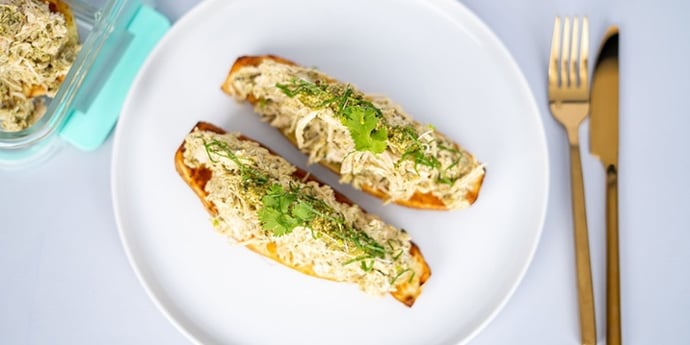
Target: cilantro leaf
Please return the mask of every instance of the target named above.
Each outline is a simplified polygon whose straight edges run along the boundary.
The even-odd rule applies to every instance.
[[[284,218],[280,212],[273,208],[265,207],[258,211],[259,218],[265,230],[272,232],[276,236],[282,236],[290,232],[292,229]]]
[[[262,198],[262,202],[264,207],[275,208],[273,209],[280,208],[280,196],[283,192],[282,186],[277,184],[273,184],[269,189],[266,195]]]
[[[357,151],[369,151],[375,153],[382,153],[388,147],[388,127],[378,121],[382,115],[381,111],[371,103],[362,99],[349,85],[344,88],[330,86],[326,83],[315,83],[300,79],[294,79],[288,84],[276,83],[276,87],[289,97],[297,97],[305,105],[317,108],[330,107],[349,130]]]
[[[292,215],[301,221],[305,223],[311,221],[315,216],[314,210],[304,201],[301,201],[295,205],[292,211]]]
[[[262,199],[263,208],[258,211],[259,219],[264,229],[271,232],[276,236],[282,236],[291,232],[295,227],[304,226],[315,217],[314,209],[303,200],[298,200],[298,192],[286,190],[279,184],[272,184]]]
[[[342,122],[349,130],[357,151],[370,151],[374,153],[382,153],[387,147],[387,139],[388,135],[386,127],[377,128],[379,114],[375,108],[364,105],[348,105],[343,110]]]
[[[298,220],[288,214],[289,207],[296,197],[286,194],[282,186],[278,184],[273,184],[269,189],[267,193],[262,199],[263,208],[258,211],[259,219],[264,229],[270,231],[276,236],[282,236],[292,231],[293,228],[299,224]]]

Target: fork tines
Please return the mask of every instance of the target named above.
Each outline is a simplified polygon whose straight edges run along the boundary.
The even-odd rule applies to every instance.
[[[552,41],[548,73],[549,83],[549,87],[568,88],[577,88],[588,85],[588,66],[589,44],[589,26],[587,17],[575,18],[564,17],[562,26],[560,17],[556,17],[555,20]],[[583,32],[580,34],[580,27]]]

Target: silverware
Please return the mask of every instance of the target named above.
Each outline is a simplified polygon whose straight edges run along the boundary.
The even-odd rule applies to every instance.
[[[590,133],[590,152],[599,158],[603,164],[606,174],[606,256],[607,282],[606,286],[607,306],[606,312],[607,318],[607,345],[621,345],[620,292],[618,223],[618,187],[617,180],[619,137],[619,78],[618,47],[619,31],[615,26],[608,29],[601,47],[593,75],[591,96]]]
[[[573,216],[578,298],[579,302],[580,330],[582,344],[596,344],[596,333],[595,312],[591,272],[588,233],[586,218],[583,176],[581,164],[578,128],[588,113],[590,104],[589,99],[588,63],[589,45],[589,29],[587,17],[582,18],[582,31],[580,36],[580,19],[573,18],[572,25],[569,17],[563,19],[563,34],[561,35],[561,18],[556,17],[554,27],[548,70],[548,94],[550,109],[553,115],[566,129],[570,150],[570,160]]]

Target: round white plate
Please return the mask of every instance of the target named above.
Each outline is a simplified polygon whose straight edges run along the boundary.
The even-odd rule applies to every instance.
[[[538,244],[545,212],[548,181],[547,155],[542,125],[536,103],[523,76],[503,45],[479,19],[454,0],[342,0],[322,1],[298,0],[207,0],[178,22],[155,50],[139,74],[124,107],[115,137],[112,171],[113,204],[121,238],[130,261],[145,289],[162,311],[191,341],[207,344],[442,344],[466,342],[485,326],[505,304],[523,277]],[[487,175],[477,203],[468,209],[450,212],[421,211],[383,205],[377,200],[338,183],[336,176],[316,166],[305,167],[368,210],[409,231],[424,254],[433,272],[414,308],[407,308],[389,296],[382,298],[362,294],[356,286],[314,279],[269,261],[227,241],[213,231],[208,216],[195,195],[178,176],[173,165],[174,152],[197,121],[204,120],[257,139],[304,169],[306,158],[252,112],[251,107],[232,100],[218,89],[235,59],[242,54],[276,54],[319,69],[370,92],[386,94],[399,103],[420,122],[431,123],[469,149],[487,166]]]

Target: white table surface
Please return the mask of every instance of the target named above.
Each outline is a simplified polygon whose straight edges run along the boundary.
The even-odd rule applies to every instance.
[[[465,4],[491,27],[516,59],[540,104],[549,150],[551,180],[548,211],[541,243],[525,278],[507,305],[470,344],[577,344],[579,338],[572,239],[567,148],[565,133],[549,114],[546,104],[545,75],[554,15],[588,14],[594,43],[598,42],[609,24],[618,24],[622,30],[621,41],[620,226],[623,337],[626,344],[690,344],[690,233],[690,138],[690,113],[687,101],[690,97],[690,37],[690,1],[624,1],[551,1],[545,0],[509,1],[463,0]],[[110,194],[111,139],[95,152],[81,152],[67,146],[45,164],[19,171],[0,171],[0,344],[186,344],[190,342],[167,321],[144,292],[127,261],[115,225]],[[604,173],[598,161],[588,154],[586,122],[582,127],[584,167],[599,340],[605,341],[604,202]],[[174,22],[199,1],[158,1],[158,9]]]

